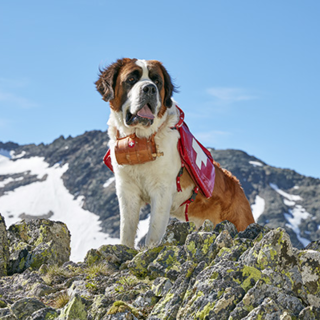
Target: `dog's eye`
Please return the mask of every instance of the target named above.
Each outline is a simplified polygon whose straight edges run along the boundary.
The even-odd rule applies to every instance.
[[[127,80],[128,83],[133,84],[136,82],[136,78],[134,77],[129,77]]]

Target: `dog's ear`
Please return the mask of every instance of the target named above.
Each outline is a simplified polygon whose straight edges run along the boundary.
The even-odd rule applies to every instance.
[[[169,108],[172,106],[172,102],[171,98],[173,94],[173,92],[177,92],[177,90],[174,85],[169,74],[163,65],[160,62],[160,66],[164,77],[164,84],[165,92],[164,103],[167,108]]]
[[[120,70],[126,62],[130,60],[131,59],[125,58],[124,59],[120,59],[106,68],[102,70],[100,68],[100,74],[99,78],[95,83],[96,87],[98,91],[102,96],[102,99],[107,102],[113,99],[114,97],[114,91],[117,78],[118,75]]]

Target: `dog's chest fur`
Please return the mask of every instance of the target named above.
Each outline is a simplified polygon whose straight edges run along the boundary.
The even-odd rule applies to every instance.
[[[181,159],[177,148],[177,144],[179,139],[179,134],[177,130],[171,129],[178,120],[176,113],[170,112],[164,121],[163,126],[155,136],[155,141],[159,152],[163,152],[164,155],[153,161],[142,164],[132,165],[118,165],[115,159],[114,150],[113,146],[116,140],[116,132],[113,126],[113,117],[111,116],[109,122],[109,131],[112,163],[115,163],[114,170],[116,178],[116,188],[129,193],[134,197],[138,196],[143,203],[151,203],[161,191],[169,191],[171,195],[171,214],[179,218],[183,218],[183,210],[180,210],[180,206],[192,193],[193,185],[183,188],[182,192],[178,192],[176,182],[177,175],[181,167]]]

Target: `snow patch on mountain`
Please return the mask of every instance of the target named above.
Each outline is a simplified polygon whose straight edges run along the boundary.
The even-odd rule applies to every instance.
[[[257,161],[249,161],[249,163],[253,165],[255,167],[259,166],[263,166],[263,164],[261,162]]]
[[[284,204],[287,206],[293,206],[297,203],[295,201],[291,201],[287,199],[283,199]]]
[[[112,184],[115,180],[115,177],[112,177],[108,179],[103,185],[104,188],[106,188]]]
[[[291,201],[298,201],[303,200],[299,195],[295,195],[289,194],[282,190],[278,188],[278,186],[276,184],[270,183],[270,187],[274,189],[277,192],[288,200]]]
[[[260,215],[262,215],[265,209],[265,200],[261,197],[258,194],[255,198],[255,200],[254,204],[251,205],[251,207],[254,219],[255,219],[256,222]]]
[[[284,213],[285,217],[289,224],[287,225],[296,233],[298,240],[304,245],[302,246],[307,246],[310,242],[309,240],[300,236],[300,230],[299,226],[301,222],[302,219],[306,219],[308,218],[310,214],[300,205],[296,205],[293,209],[289,209],[289,213]]]
[[[119,243],[119,239],[111,238],[106,234],[100,231],[98,216],[82,208],[83,197],[74,198],[69,192],[63,184],[62,175],[68,168],[68,163],[61,167],[59,163],[49,168],[49,164],[41,157],[24,158],[13,161],[4,155],[0,155],[0,175],[7,175],[26,172],[28,171],[32,174],[37,175],[39,179],[44,178],[43,181],[38,181],[28,185],[19,187],[13,191],[7,192],[0,198],[0,203],[1,213],[4,217],[8,226],[19,221],[19,217],[22,213],[35,217],[44,215],[51,211],[53,212],[52,220],[65,222],[71,233],[71,260],[76,261],[81,261],[89,249],[98,247],[103,244],[114,244]]]
[[[296,234],[298,239],[303,245],[304,246],[308,245],[311,241],[307,239],[302,237],[301,238],[299,225],[301,224],[302,219],[307,219],[310,215],[301,205],[297,204],[296,205],[296,201],[301,201],[302,199],[299,195],[295,195],[289,194],[282,190],[278,188],[278,186],[274,184],[270,183],[270,187],[277,191],[280,195],[284,197],[283,201],[285,205],[289,206],[294,208],[288,210],[288,211],[289,212],[284,214],[285,218],[288,222],[287,226],[293,230]]]
[[[19,181],[23,180],[23,177],[20,177],[15,179],[11,177],[8,178],[1,181],[0,182],[0,188],[6,187],[4,186],[8,184],[11,182],[15,181]]]
[[[26,153],[27,152],[23,151],[19,154],[15,155],[15,153],[16,152],[12,151],[10,153],[11,158],[14,159],[18,159],[23,157]]]

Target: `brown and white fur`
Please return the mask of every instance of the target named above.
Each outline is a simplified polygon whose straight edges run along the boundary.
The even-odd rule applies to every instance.
[[[149,229],[146,240],[146,246],[154,246],[161,240],[171,215],[185,222],[185,205],[180,207],[183,202],[191,197],[194,183],[185,169],[181,179],[182,192],[177,192],[176,178],[181,166],[181,162],[177,146],[179,135],[178,131],[170,129],[178,122],[179,113],[173,100],[172,95],[175,89],[168,73],[160,62],[153,60],[142,60],[123,58],[101,71],[100,77],[96,83],[97,88],[105,101],[109,101],[111,109],[108,132],[110,139],[111,158],[116,180],[116,190],[119,201],[121,222],[120,231],[121,244],[133,247],[139,220],[140,209],[148,202],[151,206],[151,213]],[[250,224],[254,222],[249,203],[237,179],[228,172],[215,163],[216,172],[215,185],[212,196],[209,200],[199,192],[194,203],[189,205],[189,220],[194,222],[198,228],[207,219],[211,220],[215,225],[225,220],[231,221],[239,231],[243,230]],[[135,132],[138,138],[148,137],[156,132],[155,139],[159,151],[165,155],[153,161],[142,164],[130,165],[118,165],[114,153],[114,148],[117,137],[117,130],[122,138]],[[147,105],[149,109],[148,115],[144,116],[142,110],[146,110]],[[137,114],[142,112],[142,117]]]

